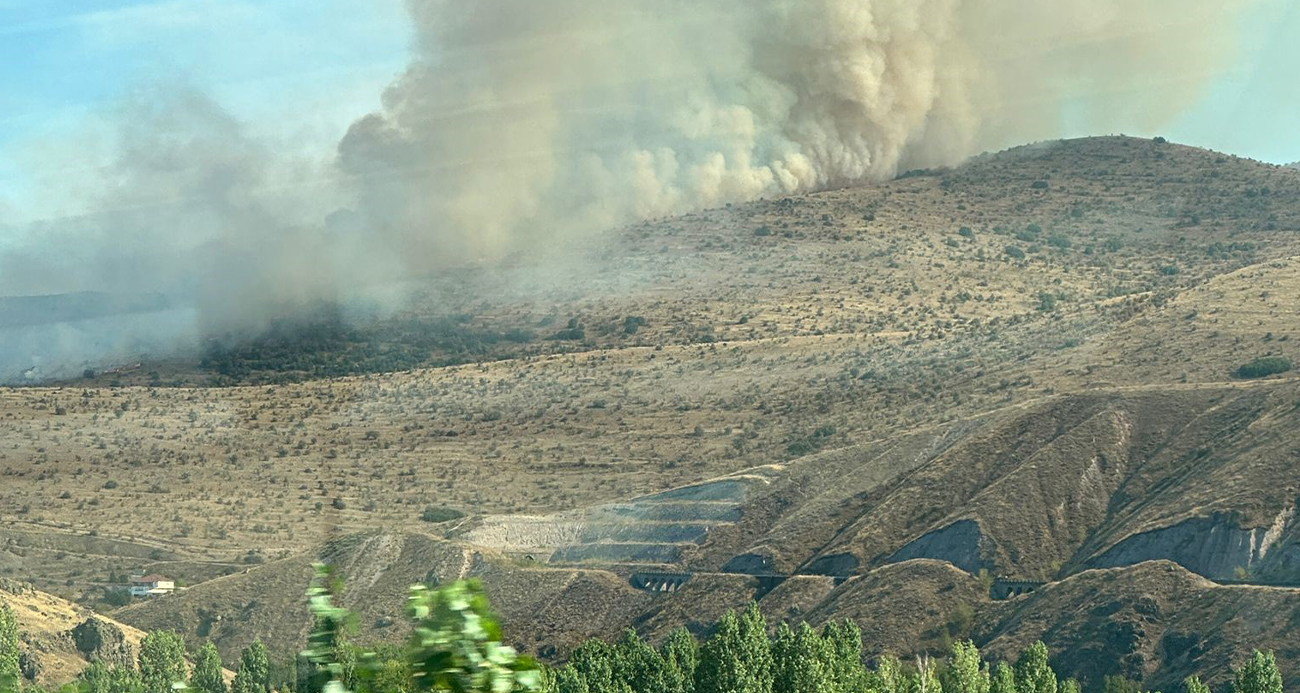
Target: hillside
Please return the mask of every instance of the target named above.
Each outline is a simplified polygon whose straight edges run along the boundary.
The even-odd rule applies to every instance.
[[[103,377],[59,386],[0,390],[0,570],[72,599],[96,603],[112,573],[142,568],[187,580],[187,592],[125,608],[115,616],[141,628],[181,625],[190,638],[212,637],[228,657],[258,634],[290,653],[308,625],[296,608],[315,558],[339,563],[368,637],[391,637],[406,585],[429,577],[482,576],[518,645],[546,657],[562,657],[577,641],[632,625],[653,638],[684,622],[699,627],[754,596],[772,617],[857,618],[877,652],[941,648],[946,639],[970,634],[995,649],[1043,636],[1056,653],[1102,648],[1124,672],[1164,686],[1189,669],[1160,639],[1185,636],[1197,618],[1224,618],[1233,603],[1265,619],[1249,628],[1223,627],[1200,663],[1220,681],[1230,652],[1273,643],[1296,609],[1289,588],[1219,586],[1202,579],[1300,583],[1296,504],[1300,386],[1295,371],[1239,379],[1240,367],[1259,358],[1300,361],[1300,177],[1289,169],[1161,142],[1123,137],[1038,144],[978,158],[953,170],[913,172],[888,183],[754,203],[640,224],[612,233],[562,265],[472,268],[433,279],[408,311],[335,340],[295,341],[291,335],[224,351],[216,361],[151,363],[117,376],[123,387],[104,387]],[[991,600],[979,572],[1050,584],[1006,602]],[[1146,624],[1122,638],[1083,626],[1112,603],[1124,622]],[[632,585],[645,572],[691,573],[676,592],[647,592]],[[1300,675],[1300,654],[1277,644],[1287,675]],[[409,356],[425,368],[370,374]],[[1169,600],[1150,613],[1142,595],[1154,590]],[[973,614],[998,625],[971,632]],[[1069,602],[1069,619],[1049,617]]]
[[[102,661],[109,664],[134,663],[143,632],[110,618],[95,614],[86,608],[37,590],[26,584],[0,578],[0,603],[8,606],[15,614],[21,636],[21,664],[23,676],[41,685],[60,685],[72,679],[91,662]]]

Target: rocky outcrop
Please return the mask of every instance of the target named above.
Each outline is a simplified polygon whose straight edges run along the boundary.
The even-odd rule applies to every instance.
[[[1287,541],[1288,530],[1294,513],[1288,510],[1280,514],[1272,527],[1243,528],[1232,518],[1225,514],[1190,519],[1171,526],[1133,535],[1119,542],[1089,562],[1089,567],[1102,568],[1121,567],[1153,560],[1170,560],[1199,575],[1213,579],[1235,580],[1254,578],[1275,582],[1300,582],[1300,547]]]
[[[129,666],[133,665],[136,656],[135,649],[127,639],[121,629],[100,619],[92,617],[87,619],[68,632],[77,650],[90,662],[101,662],[112,665]]]
[[[893,563],[922,558],[926,558],[946,561],[971,574],[978,574],[981,569],[993,570],[993,562],[986,557],[985,545],[988,541],[977,523],[972,520],[960,520],[940,529],[927,533],[901,548],[891,556],[888,562]]]

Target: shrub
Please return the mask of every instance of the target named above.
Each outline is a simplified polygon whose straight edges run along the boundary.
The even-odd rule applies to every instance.
[[[772,231],[770,226],[765,225],[755,228],[754,235],[759,237],[772,236]]]
[[[451,508],[431,506],[426,506],[420,516],[421,521],[432,523],[438,523],[445,522],[461,518],[465,516],[464,512]]]
[[[1023,249],[1013,245],[1011,246],[1007,246],[1005,250],[1005,254],[1010,257],[1018,260],[1026,258]]]
[[[1048,182],[1044,180],[1038,180],[1040,181],[1035,181],[1031,184],[1031,188],[1037,190],[1045,190],[1050,187]]]
[[[647,324],[646,318],[639,316],[628,316],[624,318],[623,329],[626,334],[631,335],[636,333],[639,329]]]
[[[1252,379],[1261,378],[1290,371],[1293,367],[1293,363],[1286,358],[1275,356],[1257,358],[1237,368],[1235,372],[1235,376],[1242,379]]]

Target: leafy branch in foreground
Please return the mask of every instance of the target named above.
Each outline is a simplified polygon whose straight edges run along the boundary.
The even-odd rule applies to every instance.
[[[478,581],[458,581],[436,589],[418,585],[412,586],[406,611],[414,629],[404,655],[410,678],[403,687],[412,692],[487,693],[530,692],[540,690],[542,677],[538,665],[530,658],[518,656],[514,649],[501,643],[501,628]],[[332,603],[340,587],[328,567],[319,564],[308,595],[309,607],[316,621],[302,658],[317,668],[316,684],[326,693],[343,693],[354,687],[365,693],[393,693],[392,662],[385,662],[376,652],[352,650],[344,645],[345,634],[352,626],[353,618],[349,611]]]

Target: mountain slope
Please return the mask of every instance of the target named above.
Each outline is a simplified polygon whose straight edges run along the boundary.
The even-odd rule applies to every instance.
[[[107,572],[162,562],[196,583],[188,592],[124,609],[120,618],[145,628],[178,625],[192,638],[213,637],[229,656],[259,634],[291,653],[308,627],[298,605],[314,559],[339,563],[368,637],[396,637],[405,587],[428,577],[482,576],[522,649],[560,658],[585,635],[612,636],[629,624],[654,637],[679,624],[702,628],[723,610],[755,598],[773,617],[859,618],[877,651],[939,650],[952,636],[976,635],[996,647],[1045,633],[1055,650],[1119,652],[1084,611],[1044,626],[1053,595],[1074,594],[1081,605],[1138,604],[1147,588],[1185,594],[1151,619],[1148,634],[1219,612],[1221,595],[1260,597],[1264,646],[1290,617],[1289,592],[1213,587],[1192,576],[1154,578],[1147,561],[1164,559],[1218,580],[1297,582],[1296,373],[1238,380],[1238,367],[1260,357],[1300,361],[1300,177],[1290,170],[1206,151],[1133,138],[1094,138],[1017,148],[944,171],[914,172],[889,183],[754,203],[639,224],[613,233],[562,271],[529,265],[493,272],[470,268],[435,279],[406,319],[456,317],[462,337],[520,329],[520,341],[493,344],[479,363],[273,385],[315,371],[294,364],[332,356],[287,342],[230,356],[232,388],[161,388],[142,380],[123,388],[27,388],[0,391],[3,539],[13,567],[47,588],[89,601]],[[1143,634],[1128,643],[1145,658],[1122,668],[1163,681],[1186,668]],[[1009,602],[992,601],[979,571],[1051,584]],[[691,573],[669,593],[635,588],[654,572]],[[1288,675],[1297,670],[1296,652],[1278,651]],[[973,618],[999,625],[974,634]]]
[[[60,685],[70,681],[92,661],[103,661],[110,664],[134,664],[143,632],[110,618],[93,614],[89,610],[33,588],[29,585],[0,578],[0,602],[12,609],[16,617],[20,634],[21,663],[24,677],[40,685]]]

